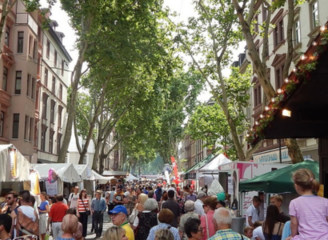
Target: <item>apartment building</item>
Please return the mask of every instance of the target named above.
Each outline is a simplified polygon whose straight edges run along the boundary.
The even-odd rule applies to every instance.
[[[43,111],[44,107],[40,103],[46,91],[44,85],[43,73],[46,65],[48,65],[51,76],[56,75],[56,84],[53,91],[48,92],[48,96],[58,104],[52,104],[58,108],[60,104],[62,108],[61,113],[63,118],[66,110],[67,88],[67,81],[68,75],[66,71],[69,62],[71,58],[60,41],[60,35],[51,27],[47,30],[41,30],[41,18],[40,11],[35,11],[27,14],[24,4],[18,0],[6,18],[5,29],[3,36],[1,49],[2,49],[0,65],[0,88],[0,102],[1,106],[0,121],[0,144],[6,144],[11,143],[31,162],[37,162],[39,158],[42,160],[57,161],[56,155],[58,151],[55,147],[55,143],[60,142],[57,137],[52,139],[51,134],[47,135],[43,134],[45,141],[42,143],[42,126],[46,126],[54,132],[59,133],[58,121],[51,121],[50,117],[57,118],[60,111],[57,110],[51,115],[50,99],[47,103],[48,111]],[[53,64],[49,65],[49,60],[44,60],[47,56],[45,41],[48,38],[52,43],[52,49],[57,49],[57,62],[65,60],[64,67],[56,71]],[[43,117],[44,112],[50,121],[44,121]],[[60,147],[59,143],[56,147]]]
[[[326,23],[328,15],[326,11],[328,8],[328,1],[324,0],[309,0],[300,5],[295,5],[295,19],[293,28],[294,58],[289,72],[294,68],[294,64],[298,62],[300,57],[300,53],[305,52],[312,42],[314,37],[319,33],[320,26]],[[269,41],[267,61],[267,73],[270,79],[272,85],[277,91],[284,82],[283,75],[282,77],[287,49],[286,36],[287,38],[288,8],[286,3],[285,7],[275,10],[272,14],[270,23],[274,26],[269,32]],[[254,161],[265,162],[280,162],[280,155],[283,162],[291,162],[285,145],[283,139],[269,139],[264,141],[258,151],[253,155]],[[268,104],[255,73],[251,80],[254,85],[250,92],[252,101],[251,104],[251,125],[258,120],[263,109]],[[304,157],[313,159],[318,161],[318,143],[316,139],[298,139],[299,145]],[[256,5],[257,12],[255,19],[258,24],[255,25],[255,32],[260,26],[264,22],[267,16],[266,12],[261,4],[261,0]],[[263,42],[260,34],[254,34],[254,41],[261,56],[263,49]],[[248,56],[246,61],[252,62]]]

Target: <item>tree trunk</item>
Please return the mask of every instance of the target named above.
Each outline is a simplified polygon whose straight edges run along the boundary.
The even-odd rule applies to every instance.
[[[296,140],[297,139],[293,139],[289,138],[291,139],[287,139],[286,142],[285,142],[288,148],[288,153],[291,159],[293,164],[304,161],[303,160],[303,156],[300,149],[298,144]]]
[[[96,171],[97,172],[98,172],[97,165],[97,164],[99,160],[100,142],[99,144],[98,142],[95,146],[95,151],[93,160],[92,169]]]

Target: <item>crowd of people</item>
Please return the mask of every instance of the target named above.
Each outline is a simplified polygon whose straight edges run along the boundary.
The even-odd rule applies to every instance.
[[[6,197],[6,203],[1,207],[0,222],[0,239],[5,240],[14,239],[27,234],[38,236],[41,240],[45,240],[51,229],[53,239],[60,240],[83,240],[87,234],[88,216],[92,216],[92,227],[91,232],[95,232],[97,238],[101,238],[105,240],[188,240],[235,240],[240,239],[269,240],[328,239],[328,200],[314,195],[319,186],[312,172],[306,169],[300,169],[294,173],[293,178],[296,191],[300,196],[289,203],[289,216],[282,211],[283,196],[271,194],[269,206],[266,206],[263,192],[253,198],[252,204],[248,209],[246,215],[246,226],[243,234],[231,230],[232,220],[232,212],[229,208],[229,198],[227,194],[212,196],[207,195],[206,189],[195,194],[193,188],[187,186],[182,189],[173,184],[165,188],[158,184],[149,183],[144,185],[120,182],[114,187],[107,191],[97,190],[93,199],[89,198],[85,189],[80,190],[76,185],[73,192],[67,195],[67,201],[61,194],[49,200],[46,193],[42,192],[40,205],[36,208],[35,199],[28,191],[14,192],[9,192]],[[108,214],[111,222],[109,227],[103,234],[103,224],[104,214]]]

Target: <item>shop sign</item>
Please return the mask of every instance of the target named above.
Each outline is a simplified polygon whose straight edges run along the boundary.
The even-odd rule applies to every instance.
[[[269,163],[276,162],[280,162],[279,149],[274,151],[264,153],[262,154],[253,155],[253,158],[254,162],[264,163],[271,162]],[[288,149],[286,148],[282,149],[281,150],[281,156],[282,162],[290,162],[291,160],[288,154]]]

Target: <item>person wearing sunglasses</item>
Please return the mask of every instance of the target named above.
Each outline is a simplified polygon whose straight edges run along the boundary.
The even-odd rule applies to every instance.
[[[3,212],[9,215],[11,214],[11,212],[19,206],[17,202],[18,195],[17,192],[13,191],[12,191],[8,193],[6,199],[6,204],[7,208],[5,212]]]
[[[199,219],[195,218],[188,218],[184,225],[184,230],[188,238],[188,240],[199,240],[203,239],[204,233],[203,226],[202,228],[201,223]]]

